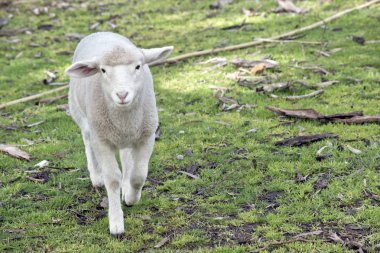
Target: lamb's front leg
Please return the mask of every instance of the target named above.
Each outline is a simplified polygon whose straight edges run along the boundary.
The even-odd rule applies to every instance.
[[[143,142],[140,143],[129,150],[125,150],[121,151],[121,157],[123,168],[122,197],[126,204],[127,205],[132,205],[136,203],[140,200],[141,196],[141,191],[145,182],[148,172],[148,166],[151,154],[152,154],[154,145],[154,134]]]
[[[108,211],[109,217],[109,225],[110,233],[115,236],[118,236],[124,233],[124,225],[123,212],[121,207],[120,194],[121,180],[122,176],[120,171],[118,167],[117,161],[115,157],[115,151],[105,143],[94,143],[94,152],[97,158],[99,165],[102,169],[105,187],[107,192],[108,198],[109,207]]]

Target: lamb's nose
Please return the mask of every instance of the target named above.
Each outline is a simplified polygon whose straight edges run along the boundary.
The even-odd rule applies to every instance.
[[[116,95],[121,99],[119,100],[124,101],[125,97],[126,98],[128,94],[128,92],[117,92]]]

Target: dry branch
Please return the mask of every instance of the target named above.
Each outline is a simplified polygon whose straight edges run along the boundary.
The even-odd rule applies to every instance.
[[[316,28],[341,17],[345,15],[354,11],[363,9],[375,4],[380,3],[380,0],[374,0],[363,4],[337,13],[327,18],[320,21],[304,27],[290,31],[286,33],[274,36],[269,38],[256,40],[254,41],[226,47],[206,50],[194,52],[189,53],[170,58],[166,60],[152,64],[151,66],[155,66],[165,64],[173,64],[193,57],[197,57],[207,55],[215,54],[221,52],[230,51],[247,48],[270,42],[274,42],[281,39],[290,37],[303,32]],[[8,106],[24,102],[30,101],[52,93],[66,89],[69,86],[64,86],[49,91],[30,96],[5,103],[0,105],[0,110]]]
[[[16,104],[33,100],[44,96],[52,93],[67,89],[68,87],[68,85],[67,85],[51,90],[37,94],[26,97],[8,102],[0,105],[0,110],[5,108],[6,107]]]

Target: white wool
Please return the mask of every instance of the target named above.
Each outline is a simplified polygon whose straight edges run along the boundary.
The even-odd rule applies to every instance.
[[[158,124],[158,118],[152,78],[148,64],[162,60],[170,54],[173,48],[169,47],[150,49],[140,49],[135,46],[126,38],[118,34],[107,32],[101,32],[92,34],[84,38],[78,45],[74,53],[73,64],[65,71],[70,77],[69,106],[72,117],[81,130],[85,147],[88,168],[91,180],[94,187],[105,185],[107,191],[109,203],[109,222],[111,234],[118,235],[124,233],[124,223],[120,200],[120,188],[122,193],[122,198],[127,205],[131,205],[137,202],[141,196],[141,191],[148,172],[148,164],[154,145],[154,134]],[[122,165],[122,174],[119,170],[116,157],[119,151]]]

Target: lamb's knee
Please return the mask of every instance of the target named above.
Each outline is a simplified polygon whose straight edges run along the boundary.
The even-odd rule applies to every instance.
[[[121,175],[117,174],[119,175],[111,176],[109,175],[105,177],[105,181],[106,187],[113,191],[119,190],[121,185],[121,179],[120,181]]]
[[[142,187],[144,183],[146,178],[144,176],[138,175],[140,176],[135,176],[132,178],[131,178],[130,182],[133,188],[138,189]]]
[[[120,180],[113,180],[110,182],[110,186],[111,190],[115,191],[116,190],[120,188]]]

